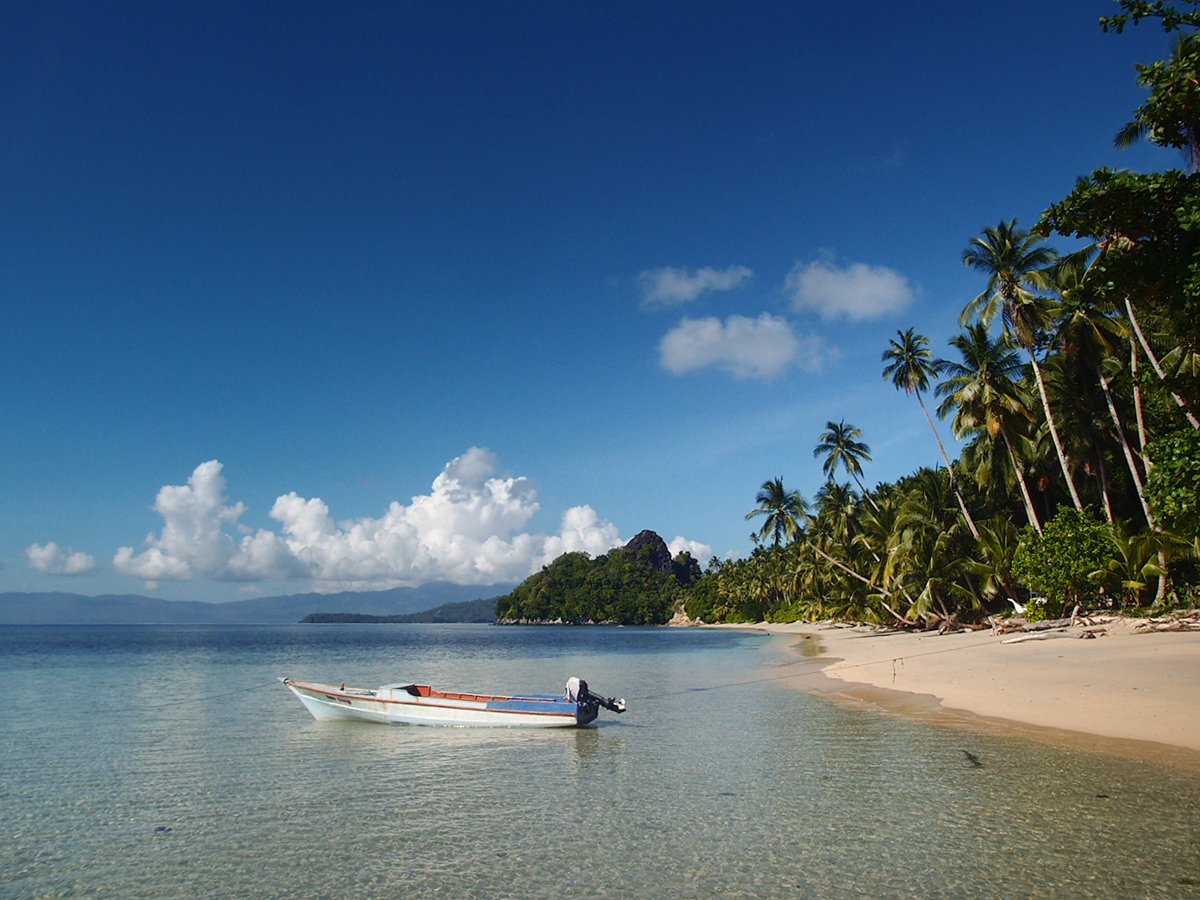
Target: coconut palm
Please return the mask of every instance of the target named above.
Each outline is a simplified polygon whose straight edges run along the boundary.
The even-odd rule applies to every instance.
[[[781,477],[763,483],[755,499],[758,506],[747,513],[745,517],[748,521],[760,516],[766,517],[755,537],[764,539],[771,534],[773,546],[778,547],[785,538],[789,540],[793,539],[801,532],[800,524],[807,513],[807,502],[798,491],[785,489]]]
[[[977,322],[967,328],[966,332],[951,339],[950,343],[959,353],[962,361],[939,360],[939,369],[947,378],[935,388],[937,395],[945,398],[937,410],[939,417],[944,418],[953,413],[952,427],[956,437],[979,435],[990,439],[1001,438],[1007,451],[1025,506],[1029,523],[1041,534],[1041,525],[1026,484],[1022,462],[1016,451],[1011,422],[1028,412],[1017,382],[1020,372],[1018,355],[1001,341],[993,341],[985,325]]]
[[[1177,558],[1194,559],[1195,554],[1190,544],[1177,536],[1162,532],[1132,533],[1125,522],[1118,521],[1109,528],[1110,556],[1103,567],[1089,574],[1089,579],[1100,584],[1122,599],[1129,598],[1136,605],[1141,605],[1152,581],[1161,581],[1166,574],[1166,560],[1169,555]]]
[[[1000,313],[1005,336],[1024,349],[1029,356],[1052,439],[1072,501],[1077,509],[1083,509],[1048,399],[1037,355],[1037,347],[1043,333],[1050,323],[1041,291],[1049,287],[1057,254],[1029,232],[1018,228],[1015,220],[985,228],[982,235],[971,240],[963,254],[964,265],[984,272],[989,277],[985,290],[965,306],[960,316],[960,325],[976,319],[987,327]]]
[[[896,521],[895,552],[889,562],[889,572],[906,588],[905,595],[910,601],[909,618],[927,618],[934,610],[942,618],[948,618],[959,608],[976,606],[978,602],[968,583],[967,557],[960,517],[955,510],[948,477],[942,471],[923,468],[901,482],[905,494]]]
[[[888,364],[883,371],[883,378],[890,378],[895,388],[915,396],[935,437],[936,442],[946,465],[963,516],[973,536],[978,540],[979,532],[956,483],[954,468],[927,407],[924,403],[921,392],[929,389],[930,377],[936,375],[937,369],[926,335],[917,335],[912,327],[904,331],[897,330],[898,339],[890,339],[888,349],[882,354],[882,360]]]
[[[866,491],[861,479],[863,461],[871,461],[869,446],[858,440],[862,435],[862,430],[842,420],[836,423],[829,421],[813,452],[814,457],[819,457],[824,454],[825,458],[822,468],[827,477],[831,480],[839,463],[856,483],[860,491],[877,510],[875,502]]]
[[[1057,420],[1065,452],[1077,465],[1076,475],[1077,485],[1085,502],[1093,503],[1100,498],[1107,512],[1118,499],[1112,495],[1122,472],[1110,472],[1109,461],[1120,453],[1113,431],[1113,426],[1096,374],[1095,361],[1088,348],[1082,348],[1080,353],[1055,352],[1048,354],[1043,362],[1043,372],[1048,396],[1058,412]],[[1050,433],[1044,419],[1040,419],[1035,434],[1039,455],[1050,462],[1049,469],[1058,470],[1057,462]]]
[[[1163,365],[1165,358],[1161,361],[1147,339],[1136,314],[1132,301],[1126,295],[1125,302],[1125,310],[1131,330],[1131,350],[1134,361],[1136,361],[1136,348],[1132,346],[1134,337],[1149,361],[1160,382],[1164,385],[1192,428],[1200,431],[1200,421],[1188,401],[1170,387],[1168,381],[1169,377]],[[1183,348],[1176,348],[1169,352],[1168,356],[1179,355],[1182,360]]]
[[[1144,515],[1149,526],[1154,528],[1154,518],[1145,496],[1143,478],[1126,432],[1110,382],[1109,369],[1115,362],[1117,348],[1123,341],[1120,324],[1114,318],[1088,301],[1083,287],[1087,272],[1083,264],[1085,259],[1077,255],[1062,262],[1055,273],[1055,286],[1058,296],[1053,309],[1058,325],[1054,342],[1066,356],[1092,372],[1102,391],[1106,408]]]
[[[1006,599],[1015,606],[1018,593],[1012,577],[1012,561],[1018,547],[1020,535],[1018,530],[1009,517],[1001,514],[980,523],[981,538],[978,544],[978,558],[968,562],[969,569],[982,580],[982,592],[986,597]]]

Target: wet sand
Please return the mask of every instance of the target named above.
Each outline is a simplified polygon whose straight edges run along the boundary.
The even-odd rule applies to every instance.
[[[941,635],[934,633],[880,633],[869,629],[795,623],[748,626],[786,637],[798,658],[788,679],[805,690],[868,703],[889,711],[972,727],[1014,730],[1036,737],[1200,769],[1200,632],[1136,634],[1132,622],[1120,620],[1102,625],[1105,633],[1093,639],[1058,639],[1002,643],[1016,634],[996,635],[989,630]]]

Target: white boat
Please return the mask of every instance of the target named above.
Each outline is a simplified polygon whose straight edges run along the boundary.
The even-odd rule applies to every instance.
[[[601,707],[620,713],[625,711],[625,700],[601,697],[590,692],[585,681],[572,677],[563,693],[555,695],[505,695],[437,690],[427,685],[412,683],[394,683],[371,689],[299,681],[289,678],[279,678],[301,701],[316,720],[345,719],[380,723],[480,727],[575,727],[587,725],[595,720]]]

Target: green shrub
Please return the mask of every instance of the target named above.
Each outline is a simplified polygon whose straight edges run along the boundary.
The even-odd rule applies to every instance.
[[[1047,618],[1057,618],[1076,603],[1085,606],[1098,600],[1100,588],[1088,575],[1104,567],[1111,554],[1111,542],[1108,525],[1089,512],[1081,512],[1071,508],[1061,508],[1045,526],[1041,537],[1028,525],[1023,531],[1013,559],[1013,574],[1033,595],[1046,598],[1045,606],[1032,613]],[[1035,604],[1029,603],[1026,610],[1027,619]]]
[[[1154,465],[1146,483],[1145,492],[1160,526],[1190,540],[1200,534],[1200,432],[1189,428],[1166,435],[1151,442],[1148,450]]]

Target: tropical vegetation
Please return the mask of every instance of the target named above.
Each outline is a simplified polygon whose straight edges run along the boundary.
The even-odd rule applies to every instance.
[[[980,293],[964,299],[960,327],[941,357],[914,327],[899,331],[882,353],[882,377],[917,402],[936,439],[942,463],[869,489],[864,485],[871,454],[862,429],[842,419],[828,421],[813,446],[827,479],[809,500],[778,477],[763,483],[746,518],[758,524],[749,558],[710,561],[704,574],[682,590],[680,605],[690,616],[712,622],[833,618],[925,624],[1016,608],[1051,616],[1076,605],[1118,608],[1196,604],[1200,578],[1200,262],[1200,0],[1120,0],[1120,13],[1100,19],[1103,31],[1119,34],[1128,26],[1156,24],[1178,39],[1169,57],[1137,69],[1148,97],[1114,138],[1118,147],[1142,140],[1181,152],[1182,168],[1147,174],[1101,169],[1079,179],[1069,196],[1051,204],[1030,229],[1006,218],[967,240],[961,261],[981,276]],[[959,458],[951,460],[926,399],[937,397],[936,415],[963,445]]]
[[[745,519],[756,524],[749,558],[709,561],[705,572],[686,554],[671,560],[661,539],[649,531],[598,559],[567,553],[496,602],[501,621],[661,623],[680,613],[708,622],[837,618],[907,625],[960,621],[1015,609],[1032,618],[1055,616],[1077,606],[1111,608],[1195,606],[1200,592],[1200,202],[1200,0],[1119,0],[1120,13],[1100,19],[1102,30],[1119,34],[1128,26],[1154,22],[1178,39],[1169,58],[1139,67],[1138,80],[1149,96],[1114,138],[1118,147],[1142,140],[1181,152],[1183,168],[1146,174],[1100,169],[1079,179],[1069,196],[1051,204],[1031,229],[1007,218],[967,239],[961,262],[981,276],[980,293],[964,300],[959,326],[941,357],[915,328],[901,329],[882,351],[882,378],[916,401],[934,436],[942,463],[867,489],[871,452],[862,429],[844,419],[828,420],[812,449],[827,478],[809,499],[778,477],[763,482]],[[936,415],[963,447],[951,460],[927,399],[933,397]],[[1051,241],[1065,241],[1072,249],[1064,254]]]
[[[660,536],[645,530],[628,543],[594,559],[581,551],[563,554],[495,602],[495,618],[502,623],[626,624],[647,625],[665,623],[683,600],[685,588],[701,577],[699,563],[687,553],[680,553],[673,560]]]

